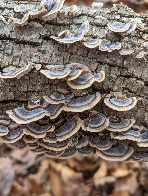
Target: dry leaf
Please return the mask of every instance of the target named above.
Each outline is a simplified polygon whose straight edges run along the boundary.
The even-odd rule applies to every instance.
[[[113,193],[109,196],[130,196],[130,194],[128,192],[124,191],[117,190],[113,190]]]
[[[111,184],[115,182],[116,180],[114,176],[105,176],[107,177],[103,177],[94,181],[95,187],[103,186],[107,184]]]
[[[56,172],[55,170],[51,168],[50,171],[50,177],[51,189],[54,196],[63,196],[62,191],[62,183],[60,173]]]
[[[45,190],[45,185],[47,185],[49,177],[49,163],[48,159],[43,159],[45,160],[42,160],[40,165],[39,168],[38,173],[30,175],[29,175],[28,179],[30,184],[30,186],[33,192],[38,193],[36,194],[40,194],[45,193],[46,189]]]
[[[10,192],[11,188],[15,175],[11,160],[8,158],[3,157],[1,158],[0,159],[0,196],[7,196]]]
[[[63,166],[62,170],[61,168],[61,176],[62,180],[68,180],[70,178],[75,177],[73,176],[77,173],[75,171],[71,169],[66,166]]]
[[[137,181],[137,178],[138,172],[133,172],[131,176],[129,177],[127,177],[123,179],[121,179],[115,182],[115,189],[118,191],[125,191],[131,194],[135,194],[138,189],[139,185]]]
[[[82,173],[77,173],[74,175],[75,176],[63,181],[63,185],[62,187],[63,191],[63,195],[66,196],[89,196],[91,191],[93,187],[94,186],[89,186],[89,185],[84,183],[84,179]]]
[[[14,182],[12,186],[12,188],[11,192],[9,196],[31,196],[30,192],[22,186],[21,186],[15,182]]]
[[[107,166],[105,162],[103,162],[101,163],[99,168],[93,176],[93,179],[94,181],[101,178],[106,176],[107,174]]]
[[[131,168],[130,170],[120,168],[119,167],[116,171],[111,173],[114,177],[118,178],[122,178],[127,176],[131,174],[132,172]]]

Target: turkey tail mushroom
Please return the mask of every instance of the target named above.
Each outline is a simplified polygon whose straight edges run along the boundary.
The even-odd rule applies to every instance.
[[[121,111],[127,111],[133,108],[134,108],[137,103],[137,101],[136,97],[132,97],[128,98],[124,95],[119,94],[118,96],[116,93],[114,93],[112,94],[116,97],[112,97],[111,93],[110,95],[109,93],[104,99],[104,101],[105,105],[106,105],[114,110]]]
[[[78,41],[81,41],[86,33],[88,32],[89,28],[89,22],[87,21],[82,24],[80,29],[76,35],[72,34],[68,31],[67,30],[63,31],[62,32],[58,34],[58,37],[52,36],[50,37],[53,39],[61,43],[66,43],[66,44],[70,43],[74,43]]]
[[[130,147],[126,144],[119,143],[118,146],[112,147],[110,149],[106,150],[101,150],[97,149],[96,151],[97,155],[106,160],[115,161],[123,161],[127,159],[134,153],[134,149],[131,147]]]

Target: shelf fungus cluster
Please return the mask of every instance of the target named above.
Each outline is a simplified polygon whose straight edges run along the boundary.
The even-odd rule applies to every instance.
[[[58,65],[47,65],[46,68],[48,69],[42,70],[41,68],[40,72],[50,79],[66,79],[69,86],[74,89],[84,89],[89,87],[95,82],[102,82],[105,78],[105,72],[103,71],[101,71],[95,74],[92,74],[88,67],[82,64],[74,63],[64,66]]]
[[[73,93],[66,93],[56,92],[54,93],[43,97],[43,99],[35,102],[30,102],[25,108],[24,106],[13,109],[6,112],[9,116],[11,120],[0,120],[0,138],[11,147],[19,149],[29,148],[31,152],[38,154],[44,153],[48,156],[53,157],[66,158],[71,157],[78,153],[85,156],[95,152],[101,157],[107,160],[118,161],[122,161],[131,157],[134,152],[134,148],[116,137],[126,135],[126,140],[131,130],[133,130],[135,121],[134,119],[120,119],[107,116],[92,109],[98,104],[101,98],[101,94],[97,92],[93,94],[83,94],[77,98]],[[117,93],[112,93],[105,97],[104,101],[107,106],[113,109],[120,111],[121,108],[127,110],[132,109],[136,103],[136,99],[123,97],[121,99],[121,94]],[[141,146],[146,146],[146,137],[147,131],[145,130],[146,133],[142,133],[140,139],[135,141],[141,142]],[[68,70],[64,71],[62,67],[61,71],[65,74]],[[75,66],[70,64],[67,68]],[[51,77],[55,76],[55,74],[51,74]],[[110,101],[112,96],[114,101]],[[86,111],[85,115],[81,114]],[[56,74],[56,77],[61,74]],[[61,111],[64,113],[60,115]],[[135,136],[136,139],[138,132]],[[64,116],[67,118],[63,118],[63,114]],[[66,117],[68,113],[68,117]]]
[[[14,11],[23,15],[22,19],[16,18],[11,17],[10,19],[13,23],[13,27],[17,27],[27,25],[28,23],[28,19],[32,17],[41,19],[47,21],[45,20],[49,21],[52,20],[52,19],[57,17],[58,12],[63,6],[65,0],[42,0],[39,7],[36,10],[32,10],[24,5],[21,5],[21,4],[14,7]]]
[[[132,126],[134,122],[130,121],[125,123],[119,122],[115,122],[113,126],[113,120],[110,126],[110,120],[106,116],[95,111],[93,111],[89,118],[81,120],[77,115],[73,115],[73,117],[67,119],[61,118],[60,120],[56,119],[54,122],[49,119],[42,119],[28,123],[24,124],[19,124],[11,120],[0,120],[0,138],[11,147],[21,150],[27,148],[29,148],[31,152],[38,154],[42,154],[43,153],[51,157],[68,158],[73,156],[77,153],[85,156],[90,154],[96,151],[99,156],[107,160],[125,160],[131,156],[134,151],[132,147],[128,146],[128,144],[120,143],[115,144],[115,139],[108,139],[99,135],[98,133],[106,130],[109,126],[115,127],[116,124],[119,129],[123,124],[124,129]],[[89,134],[86,133],[89,132]]]

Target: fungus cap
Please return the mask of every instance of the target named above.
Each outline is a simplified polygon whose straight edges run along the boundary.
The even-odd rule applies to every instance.
[[[76,154],[77,150],[75,146],[71,147],[69,147],[63,151],[65,152],[61,154],[63,155],[59,155],[61,156],[59,158],[63,159],[67,158],[71,158],[72,157]]]
[[[133,53],[134,53],[134,49],[130,48],[132,49],[127,48],[129,49],[122,49],[119,51],[120,55],[129,55]]]
[[[97,149],[96,151],[97,155],[106,160],[115,161],[123,161],[130,157],[133,154],[134,150],[132,147],[130,147],[126,144],[119,143],[119,145],[115,147],[111,147],[110,149],[106,150],[101,150]]]
[[[98,38],[94,39],[90,38],[88,41],[84,41],[83,44],[88,48],[95,48],[100,45],[100,44],[102,40]]]
[[[66,104],[64,110],[67,111],[76,112],[80,112],[91,109],[93,107],[100,101],[101,97],[100,93],[98,92],[97,92],[93,95],[88,95],[76,98],[77,99],[71,99],[69,103]]]
[[[47,20],[45,19],[56,13],[62,8],[65,0],[59,0],[55,1],[52,5],[52,8],[50,3],[50,7],[48,4],[48,6],[44,6],[50,11],[48,13],[42,16],[42,20],[43,19]]]
[[[117,32],[124,32],[128,30],[130,26],[130,23],[126,23],[116,22],[111,23],[113,24],[109,23],[107,24],[108,28],[112,31]]]
[[[30,70],[31,72],[31,66],[29,63],[28,65],[24,66],[26,67],[16,68],[12,66],[8,66],[10,67],[4,68],[3,72],[4,70],[4,73],[1,73],[0,71],[0,78],[3,79],[15,78],[19,79],[20,78],[25,74],[27,74]]]
[[[91,135],[93,136],[89,136],[89,144],[93,147],[95,147],[99,149],[100,150],[106,150],[110,148],[111,148],[112,144],[112,142],[110,142],[107,138],[105,139],[100,138],[98,135]]]
[[[55,129],[55,131],[57,141],[61,141],[65,140],[73,135],[79,130],[81,125],[81,121],[79,117],[75,115],[75,117],[74,115],[71,119],[67,119],[67,122],[60,127],[61,128]]]
[[[59,65],[56,65],[52,66],[54,65],[50,65],[45,67],[49,69],[50,70],[41,70],[39,71],[47,77],[47,78],[52,79],[60,79],[64,78],[69,75],[69,74],[71,70],[67,67]]]
[[[25,13],[22,19],[14,18],[11,17],[10,19],[13,23],[13,28],[26,25],[28,23],[28,19],[30,15],[31,12],[30,11],[26,13]]]
[[[92,153],[93,151],[93,146],[92,148],[89,144],[87,145],[77,149],[78,153],[81,155],[86,156]]]
[[[109,119],[103,114],[99,114],[98,112],[97,116],[96,116],[93,118],[89,118],[89,120],[86,120],[82,121],[82,125],[81,125],[83,130],[85,131],[94,132],[98,132],[103,130],[108,127],[109,123]]]
[[[59,37],[51,36],[51,38],[55,39],[55,40],[60,42],[63,43],[73,43],[79,41],[81,41],[86,33],[88,32],[89,28],[89,22],[87,21],[82,24],[80,29],[76,35],[69,33],[69,31],[63,31],[57,36]]]
[[[69,140],[68,139],[63,141],[58,141],[55,143],[44,142],[43,139],[38,139],[37,143],[41,146],[42,146],[50,150],[56,151],[60,151],[65,150],[68,146],[69,144]]]
[[[25,130],[24,128],[26,134],[29,135],[33,136],[35,138],[41,138],[45,137],[46,133],[46,132],[50,132],[54,131],[55,127],[54,125],[47,125],[41,126],[36,123],[37,122],[33,122],[28,124],[27,124],[25,128]]]
[[[67,81],[68,84],[71,88],[76,89],[84,89],[90,87],[95,81],[98,82],[102,82],[105,78],[105,73],[106,72],[102,71],[96,74],[92,75],[93,74],[89,72],[84,74],[85,75],[81,74],[80,76],[73,80],[69,81]]]
[[[113,119],[115,120],[110,120],[109,127],[108,125],[107,130],[117,132],[126,131],[132,127],[135,122],[135,120],[133,119]]]
[[[29,11],[27,10],[31,10],[24,5],[22,4],[19,5],[15,6],[14,9],[15,12],[20,12],[25,13]]]
[[[124,96],[120,97],[113,97],[109,94],[105,97],[104,101],[105,105],[106,105],[114,110],[121,111],[127,111],[133,108],[137,104],[137,100],[136,97],[132,97],[128,98]]]
[[[93,2],[92,4],[92,8],[97,9],[99,9],[103,7],[103,3],[101,2]]]

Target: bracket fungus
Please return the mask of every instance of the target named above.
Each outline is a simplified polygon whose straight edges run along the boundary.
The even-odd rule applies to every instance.
[[[48,149],[51,150],[56,151],[60,151],[64,150],[68,147],[69,143],[69,139],[68,139],[61,141],[57,141],[56,143],[44,142],[43,139],[38,139],[37,143],[41,146],[43,146],[43,147]]]
[[[136,141],[138,146],[141,147],[148,147],[148,131],[145,127],[141,126],[134,125],[133,127],[126,131],[119,133],[113,133],[112,131],[111,136],[112,138],[122,140],[128,139],[129,140]]]
[[[58,13],[58,11],[62,8],[65,1],[66,0],[55,0],[57,1],[49,0],[43,0],[41,3],[40,9],[42,9],[43,6],[43,9],[47,9],[47,14],[43,15],[42,18],[44,20],[48,20],[48,21],[52,19],[53,15]]]
[[[71,88],[76,89],[84,89],[90,87],[95,81],[98,82],[102,82],[105,78],[105,73],[104,71],[100,71],[99,73],[93,75],[92,73],[88,72],[83,74],[83,71],[82,74],[80,76],[73,80],[69,81],[67,81],[68,84]]]
[[[36,10],[31,10],[24,5],[18,5],[14,7],[14,11],[16,12],[23,13],[24,15],[22,19],[14,18],[11,17],[10,19],[13,23],[13,27],[15,28],[16,27],[23,26],[27,24],[28,24],[29,15],[30,16],[31,16],[39,18],[46,21],[49,21],[56,17],[58,12],[63,6],[65,0],[42,0],[40,5],[38,9]]]
[[[129,29],[124,32],[125,33],[130,33],[134,31],[136,29],[138,21],[137,19],[133,19],[130,23],[130,25]]]
[[[99,114],[99,113],[97,114],[93,117],[88,118],[90,119],[86,119],[82,121],[81,120],[81,124],[82,130],[92,132],[98,132],[103,130],[107,128],[109,124],[109,118],[108,118],[103,114]]]
[[[89,95],[86,95],[79,97],[75,99],[71,99],[65,106],[64,111],[78,112],[82,112],[86,110],[88,110],[92,108],[100,101],[101,97],[100,93],[98,92],[94,93],[96,94],[91,95],[87,94]]]
[[[134,49],[132,47],[131,49],[129,48],[125,49],[122,49],[119,51],[120,55],[129,55],[133,53],[134,53]]]
[[[116,22],[111,22],[113,23],[108,23],[107,25],[110,30],[116,32],[126,32],[130,27],[130,23],[126,23]]]
[[[64,103],[64,104],[69,102],[74,96],[74,94],[72,93],[68,94],[64,94],[57,92],[55,92],[55,93],[49,96],[43,96],[43,97],[48,103],[53,104],[57,104]]]
[[[90,136],[89,137],[89,144],[93,147],[95,147],[100,150],[106,150],[111,148],[112,144],[113,143],[106,138],[107,139],[103,139],[97,135],[92,135]]]
[[[135,58],[143,58],[145,56],[146,52],[142,50],[143,51],[141,51],[137,54],[136,54]]]
[[[86,156],[92,153],[93,151],[93,147],[88,144],[89,145],[84,146],[80,148],[77,148],[77,152],[81,155]]]
[[[2,136],[7,135],[9,131],[8,126],[9,125],[11,121],[10,120],[6,120],[2,119],[4,120],[0,120],[0,136]]]
[[[84,41],[83,44],[88,48],[95,48],[100,45],[100,44],[102,40],[98,38],[94,39],[93,39],[89,37],[85,39],[82,40]]]
[[[19,124],[26,124],[31,122],[36,121],[44,117],[44,116],[48,116],[52,119],[56,118],[61,112],[64,108],[64,104],[46,104],[48,105],[44,108],[40,106],[40,107],[34,109],[28,109],[24,107],[25,106],[20,107],[10,110],[6,111],[6,112],[12,120]]]
[[[61,43],[74,43],[78,41],[81,41],[86,33],[88,32],[89,28],[89,22],[87,21],[82,24],[80,30],[76,33],[78,34],[73,34],[71,33],[67,30],[65,30],[59,33],[58,36],[59,37],[51,36],[51,38]]]
[[[73,157],[77,152],[77,150],[75,146],[71,147],[68,147],[66,150],[65,148],[64,152],[58,157],[62,159],[69,158]]]
[[[67,67],[71,70],[69,74],[66,78],[66,80],[70,81],[75,79],[80,76],[82,72],[90,72],[89,68],[85,65],[78,63],[70,63],[72,64],[67,64],[66,67]]]
[[[91,8],[98,9],[99,9],[103,7],[103,3],[101,2],[93,2],[91,6],[93,7]]]
[[[50,79],[60,79],[64,78],[66,79],[69,86],[74,89],[84,89],[90,87],[95,81],[98,82],[102,82],[105,78],[105,72],[103,71],[101,71],[93,75],[88,68],[88,67],[82,64],[76,63],[72,63],[65,66],[57,65],[48,65],[45,67],[49,70],[40,70],[40,72]]]
[[[26,143],[32,143],[37,142],[38,139],[30,135],[25,135],[24,134],[23,139]]]
[[[121,47],[121,43],[117,42],[115,43],[111,43],[109,40],[103,39],[99,45],[99,50],[104,51],[112,52],[112,51],[117,49],[118,51]]]
[[[28,146],[28,145],[22,138],[18,140],[15,142],[6,144],[12,148],[14,148],[18,150],[23,150],[27,148]]]
[[[76,5],[72,5],[70,8],[70,9],[67,15],[70,17],[74,17],[80,15],[81,13],[81,12]]]
[[[34,122],[27,124],[25,128],[24,129],[25,134],[30,135],[28,136],[33,136],[35,138],[42,138],[46,136],[46,132],[53,132],[55,128],[55,126],[53,125],[47,125],[41,126]]]
[[[135,122],[135,120],[133,119],[119,119],[115,118],[117,119],[112,119],[110,118],[109,126],[106,128],[107,130],[117,132],[126,131],[132,127]]]
[[[4,141],[6,143],[10,143],[15,142],[20,139],[21,139],[24,134],[23,130],[24,128],[24,126],[19,126],[19,127],[15,129],[10,129],[9,127],[9,133],[8,131],[7,135],[1,136],[2,141]]]
[[[81,122],[80,118],[77,116],[72,117],[71,119],[67,119],[67,122],[60,127],[61,128],[55,129],[55,133],[57,141],[61,141],[65,140],[76,133],[80,128]]]
[[[28,24],[28,19],[30,15],[31,12],[30,11],[26,13],[25,13],[23,17],[22,18],[22,19],[15,18],[11,17],[10,20],[12,23],[13,21],[13,26],[14,28],[17,27],[23,26]]]
[[[45,156],[46,155],[50,157],[58,157],[64,153],[64,150],[58,151],[51,150],[47,152],[45,152]]]
[[[110,149],[105,150],[101,150],[97,149],[96,151],[97,155],[106,160],[117,161],[123,161],[127,159],[133,154],[134,150],[134,149],[126,144],[119,143],[118,145],[114,147],[113,145]]]
[[[19,79],[26,74],[31,71],[31,65],[29,64],[24,67],[18,68],[17,68],[13,66],[9,66],[9,67],[3,69],[3,74],[1,71],[0,74],[0,78],[3,79],[15,78]]]
[[[109,94],[104,98],[104,101],[105,105],[106,105],[114,110],[121,111],[127,111],[133,108],[134,108],[137,103],[137,101],[136,97],[132,97],[128,98],[124,95],[122,95],[119,93],[120,94],[116,93],[113,93],[113,95]],[[111,97],[114,95],[116,97]]]
[[[14,11],[20,13],[25,13],[29,11],[30,9],[25,6],[26,5],[21,4],[19,5],[18,5],[14,7]]]
[[[80,148],[87,145],[88,143],[88,139],[86,135],[81,134],[78,138],[76,145],[76,148]]]
[[[117,22],[108,23],[108,27],[111,31],[125,33],[127,34],[132,32],[136,29],[138,21],[137,19],[132,19],[129,23],[125,23]]]
[[[70,71],[71,71],[68,67],[59,65],[49,65],[45,67],[49,70],[41,70],[39,71],[47,77],[47,78],[52,79],[60,79],[64,78],[69,75]]]

